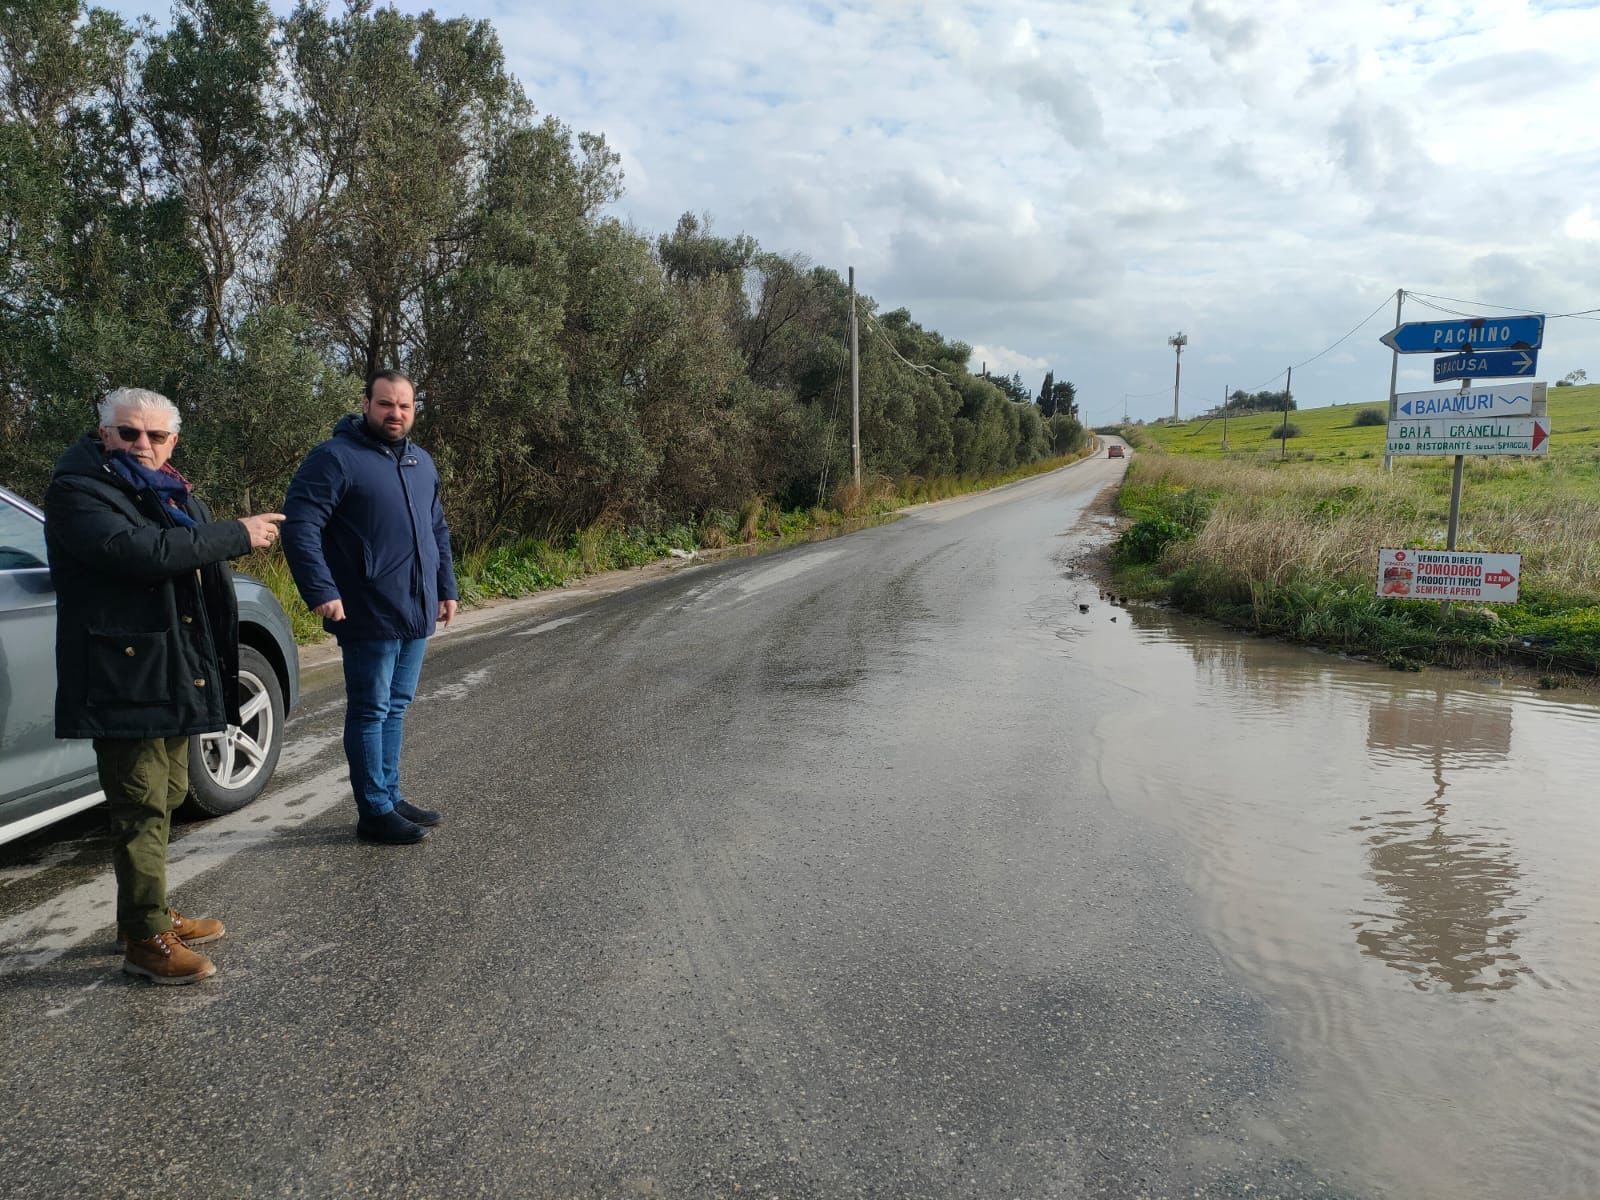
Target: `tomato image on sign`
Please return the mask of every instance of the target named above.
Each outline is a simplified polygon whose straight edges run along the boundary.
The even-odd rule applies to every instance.
[[[1409,596],[1412,590],[1413,569],[1407,565],[1394,563],[1384,568],[1383,594],[1390,596]]]

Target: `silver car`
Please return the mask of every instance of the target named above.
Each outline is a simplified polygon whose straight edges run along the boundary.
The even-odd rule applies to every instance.
[[[0,844],[14,839],[102,801],[92,745],[88,740],[59,740],[54,735],[56,603],[46,558],[43,513],[0,486]],[[249,803],[265,789],[282,749],[286,714],[299,698],[298,660],[290,622],[270,590],[252,577],[235,574],[234,583],[239,608],[241,724],[220,733],[193,737],[190,750],[191,804],[210,816],[231,812]]]

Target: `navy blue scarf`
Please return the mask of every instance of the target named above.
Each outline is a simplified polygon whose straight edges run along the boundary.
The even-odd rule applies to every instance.
[[[170,467],[164,467],[160,470],[151,470],[140,463],[125,451],[116,450],[109,455],[107,461],[112,471],[139,491],[147,489],[155,494],[172,520],[179,526],[193,528],[197,524],[184,507],[190,491],[190,485],[182,476]]]

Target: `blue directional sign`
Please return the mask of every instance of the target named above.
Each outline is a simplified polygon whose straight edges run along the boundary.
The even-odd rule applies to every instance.
[[[1541,315],[1461,318],[1452,321],[1404,323],[1380,338],[1381,342],[1399,353],[1431,353],[1440,354],[1457,352],[1538,349],[1541,345],[1545,317]]]
[[[1512,416],[1531,416],[1534,412],[1534,391],[1541,386],[1519,383],[1483,385],[1462,390],[1451,389],[1402,393],[1398,395],[1392,420],[1404,420],[1442,417],[1492,420]]]
[[[1537,365],[1537,350],[1514,350],[1488,353],[1467,353],[1436,359],[1433,365],[1434,383],[1455,379],[1496,378],[1534,375]]]

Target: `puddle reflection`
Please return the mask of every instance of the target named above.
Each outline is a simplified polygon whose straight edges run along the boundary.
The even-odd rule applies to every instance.
[[[1232,633],[1164,611],[1133,608],[1120,626],[1100,626],[1074,652],[1116,686],[1096,727],[1104,759],[1117,765],[1099,779],[1118,808],[1180,838],[1185,874],[1218,952],[1272,1005],[1304,1083],[1299,1095],[1336,1163],[1361,1162],[1381,1194],[1440,1200],[1469,1195],[1600,1196],[1600,1022],[1592,998],[1600,989],[1600,897],[1592,883],[1600,852],[1600,814],[1590,781],[1600,773],[1600,705],[1590,693],[1549,694],[1442,670],[1418,676]]]
[[[1516,908],[1521,873],[1501,837],[1451,829],[1447,794],[1450,774],[1505,762],[1511,749],[1512,705],[1471,696],[1449,697],[1444,690],[1415,691],[1374,702],[1369,712],[1367,746],[1375,760],[1391,759],[1427,764],[1430,794],[1418,811],[1396,811],[1365,819],[1354,828],[1365,835],[1372,877],[1389,903],[1358,913],[1353,926],[1360,949],[1410,977],[1413,986],[1424,991],[1439,984],[1455,992],[1506,990],[1530,974],[1512,947],[1525,914]]]
[[[1467,772],[1506,771],[1513,744],[1513,702],[1449,678],[1428,686],[1397,680],[1366,664],[1188,624],[1161,610],[1135,607],[1129,615],[1142,640],[1181,647],[1195,663],[1200,687],[1225,703],[1227,727],[1256,726],[1292,740],[1295,724],[1364,713],[1368,762],[1378,771],[1370,793],[1358,785],[1353,763],[1326,766],[1348,780],[1352,796],[1369,795],[1380,812],[1358,813],[1346,829],[1360,835],[1373,892],[1352,899],[1346,913],[1358,950],[1405,975],[1415,989],[1466,992],[1504,992],[1532,974],[1514,946],[1527,914],[1520,899],[1522,871],[1504,833],[1451,812],[1449,787]]]
[[[1469,694],[1455,695],[1443,688],[1429,689],[1409,688],[1391,697],[1374,699],[1368,717],[1367,747],[1377,759],[1420,760],[1432,764],[1437,774],[1447,762],[1452,768],[1502,763],[1511,752],[1513,706],[1509,701]]]
[[[1357,914],[1356,941],[1364,952],[1413,977],[1412,985],[1425,990],[1439,983],[1456,992],[1505,990],[1529,973],[1512,947],[1524,914],[1514,909],[1520,872],[1505,848],[1447,832],[1443,802],[1428,802],[1426,818],[1379,821],[1367,838],[1372,875],[1392,904],[1388,909]]]

